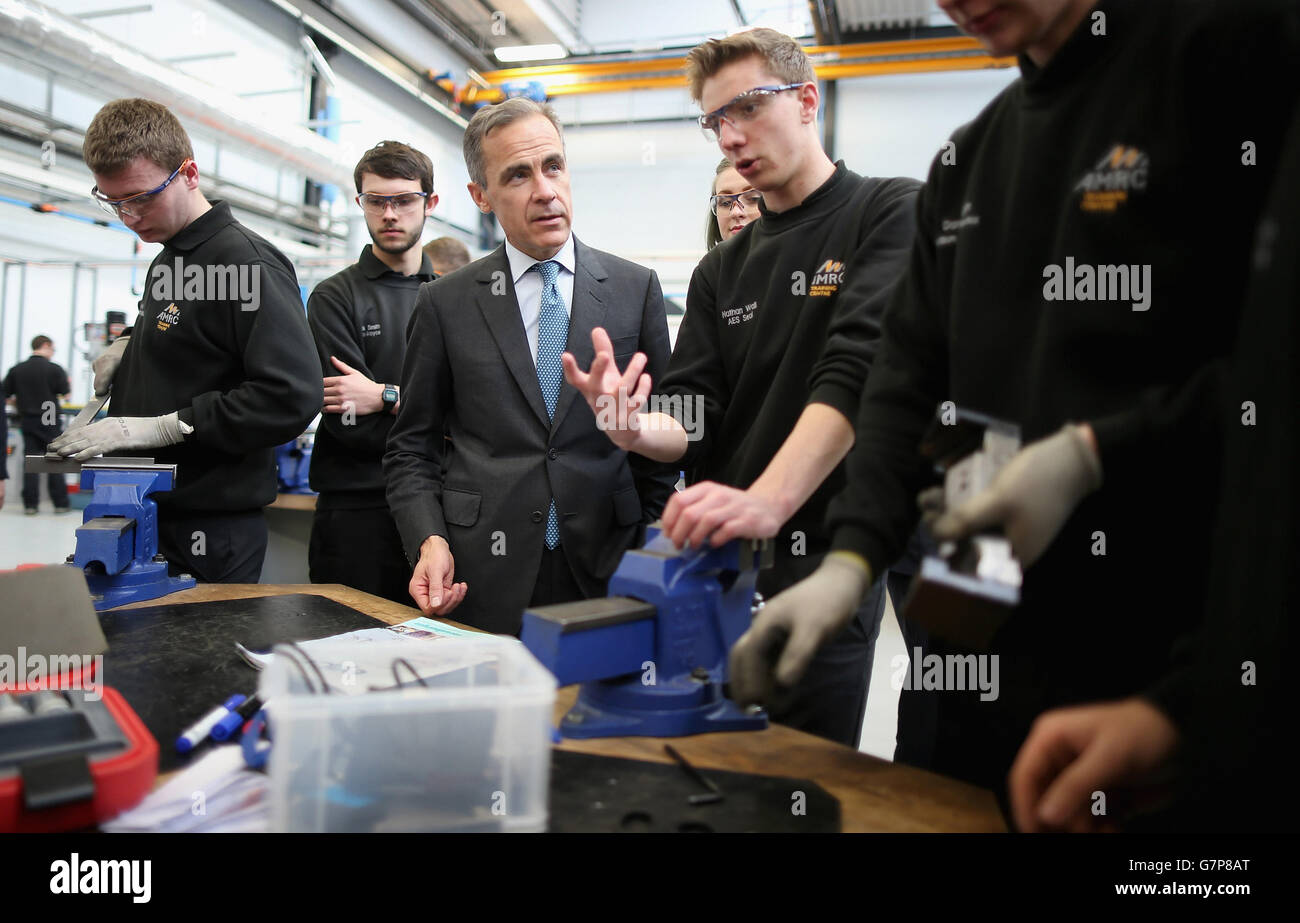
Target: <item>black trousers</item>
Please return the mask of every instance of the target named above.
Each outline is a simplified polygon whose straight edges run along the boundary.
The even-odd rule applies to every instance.
[[[47,426],[42,424],[39,417],[23,416],[21,425],[23,437],[25,455],[45,455],[49,444],[63,432],[58,426]],[[70,506],[65,475],[51,473],[46,475],[48,493],[55,508],[62,509]],[[24,473],[23,478],[22,500],[25,508],[32,509],[39,507],[40,491],[40,474]]]
[[[876,641],[884,612],[885,580],[877,580],[849,623],[836,638],[819,649],[803,678],[792,689],[778,695],[767,709],[773,721],[856,748],[859,742],[870,683]]]
[[[407,560],[396,525],[387,507],[355,509],[322,508],[318,507],[314,515],[309,543],[309,575],[312,583],[339,583],[407,606],[414,605],[408,589],[413,569]]]
[[[171,574],[187,573],[204,583],[259,583],[268,540],[268,531],[263,510],[235,512],[174,513],[159,511],[159,551],[166,557]]]
[[[575,578],[569,565],[562,545],[558,545],[554,550],[543,548],[541,560],[533,592],[528,607],[550,605],[574,601],[586,598]],[[514,633],[518,634],[519,629],[517,626]]]

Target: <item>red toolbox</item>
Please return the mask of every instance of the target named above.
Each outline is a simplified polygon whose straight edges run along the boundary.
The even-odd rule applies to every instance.
[[[98,667],[105,643],[82,575],[74,568],[56,566],[0,574],[0,600],[4,600],[0,628],[0,832],[45,832],[93,827],[139,802],[154,785],[158,764],[158,743],[124,699],[112,688],[103,686]]]

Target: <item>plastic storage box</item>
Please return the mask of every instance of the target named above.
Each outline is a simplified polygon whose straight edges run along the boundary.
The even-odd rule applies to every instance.
[[[280,648],[260,681],[272,740],[269,762],[272,830],[287,832],[343,831],[406,832],[540,832],[545,830],[556,679],[516,640],[485,635],[481,638],[358,642],[313,645],[310,664]]]

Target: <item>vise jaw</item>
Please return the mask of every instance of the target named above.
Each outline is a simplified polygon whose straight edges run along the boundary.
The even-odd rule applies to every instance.
[[[761,709],[742,709],[723,695],[729,649],[752,622],[754,594],[759,568],[771,565],[771,542],[733,541],[722,547],[677,551],[651,526],[645,547],[626,551],[609,584],[609,597],[531,609],[524,612],[521,642],[565,685],[582,682],[577,703],[561,723],[561,733],[568,737],[639,736],[668,737],[719,731],[762,729],[768,721]]]
[[[150,458],[100,458],[81,464],[67,460],[28,456],[26,469],[80,471],[82,491],[93,491],[93,497],[84,512],[82,525],[77,528],[75,552],[65,562],[83,571],[96,610],[159,597],[195,586],[196,580],[189,575],[169,576],[165,559],[158,552],[157,505],[150,495],[172,489],[177,471],[175,464],[157,464]]]

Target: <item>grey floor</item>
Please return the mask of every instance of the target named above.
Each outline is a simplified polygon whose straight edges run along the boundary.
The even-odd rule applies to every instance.
[[[0,511],[0,570],[11,569],[23,563],[58,563],[73,551],[75,529],[82,519],[79,511],[63,515],[55,515],[43,484],[39,515],[24,516],[20,490],[21,446],[8,458],[10,478],[6,483],[6,499]],[[892,759],[895,743],[899,691],[891,685],[891,659],[906,652],[893,609],[888,606],[877,643],[867,710],[859,749],[886,759]]]
[[[40,513],[35,516],[24,516],[21,492],[22,441],[11,432],[10,445],[15,446],[13,454],[7,457],[9,479],[5,481],[6,496],[0,512],[0,570],[12,569],[20,564],[33,563],[59,563],[73,550],[75,528],[82,521],[79,511],[56,516],[46,490],[46,484],[41,483]]]

